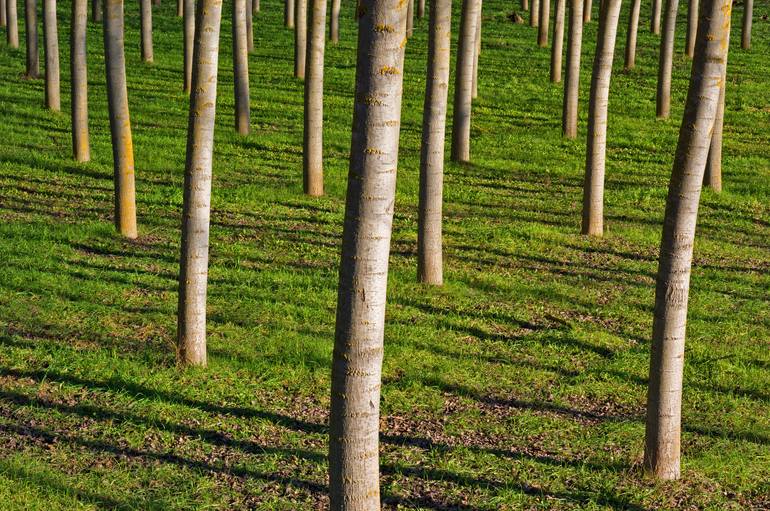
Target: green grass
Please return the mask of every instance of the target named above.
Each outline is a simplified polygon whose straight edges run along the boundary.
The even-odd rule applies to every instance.
[[[419,21],[407,48],[400,169],[389,287],[382,409],[382,495],[388,509],[768,509],[770,502],[770,155],[767,46],[770,42],[766,2],[755,5],[754,51],[739,50],[739,5],[731,49],[725,132],[724,193],[704,191],[695,254],[685,377],[682,481],[659,485],[643,477],[640,466],[656,260],[666,191],[687,85],[689,61],[682,55],[685,11],[680,15],[671,121],[654,119],[657,38],[647,32],[649,4],[643,5],[637,70],[620,72],[628,5],[624,5],[611,93],[606,205],[608,236],[590,240],[579,235],[587,96],[597,22],[587,25],[581,95],[581,131],[577,142],[560,139],[561,86],[548,83],[548,51],[536,48],[534,30],[507,21],[512,3],[486,0],[479,98],[474,107],[471,165],[446,165],[446,286],[429,290],[416,284],[416,210],[427,22]],[[229,8],[224,15],[215,157],[209,296],[209,369],[180,372],[174,365],[176,286],[188,98],[181,93],[182,35],[172,1],[155,10],[155,64],[140,63],[137,3],[128,3],[127,53],[130,103],[135,142],[140,239],[133,243],[120,238],[112,226],[112,170],[100,26],[88,26],[92,162],[78,165],[70,159],[67,2],[60,2],[64,114],[43,110],[43,82],[23,80],[24,54],[0,42],[0,249],[4,270],[0,285],[0,494],[3,509],[308,509],[326,506],[326,429],[337,276],[352,109],[355,51],[353,3],[344,3],[341,45],[326,50],[326,197],[304,198],[301,187],[302,85],[292,77],[292,33],[282,27],[282,3],[268,0],[255,20],[256,50],[250,59],[253,134],[244,139],[234,133]]]

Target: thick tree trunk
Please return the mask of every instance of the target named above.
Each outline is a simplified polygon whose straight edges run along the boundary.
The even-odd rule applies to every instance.
[[[323,94],[326,12],[327,0],[311,0],[311,7],[309,13],[309,32],[307,54],[307,75],[304,91],[304,139],[303,162],[303,188],[305,193],[311,196],[320,196],[324,194],[323,179]]]
[[[128,101],[125,67],[123,0],[104,0],[104,31],[105,63],[109,116],[113,153],[115,196],[115,226],[123,236],[133,239],[137,237],[135,189],[134,160]]]
[[[103,19],[102,6],[101,0],[91,0],[91,5],[92,21],[97,22],[102,22]]]
[[[246,11],[245,15],[246,31],[247,38],[246,41],[247,53],[254,53],[254,41],[253,20],[253,16],[250,4],[252,0],[246,0]]]
[[[184,4],[183,10],[184,54],[184,90],[188,95],[191,91],[194,46],[195,28],[195,0],[183,0]]]
[[[584,186],[582,233],[593,236],[603,236],[603,206],[609,90],[611,78],[616,36],[621,4],[621,0],[604,0],[600,13],[598,38],[593,70],[589,103],[586,170]]]
[[[662,5],[662,0],[652,0],[651,16],[651,20],[650,29],[653,34],[660,35],[660,25]]]
[[[407,6],[406,32],[406,35],[409,39],[413,34],[414,10],[414,0],[407,0],[408,5]]]
[[[753,0],[744,0],[744,8],[742,20],[742,41],[741,45],[743,50],[749,50],[751,46],[752,19],[753,17]]]
[[[420,167],[420,186],[418,216],[418,281],[426,284],[443,285],[442,228],[443,177],[445,146],[445,134],[450,65],[450,46],[452,0],[433,0],[430,6],[427,77],[423,119]]]
[[[478,96],[478,76],[479,60],[481,49],[481,35],[483,12],[483,0],[479,0],[479,14],[477,19],[477,23],[475,35],[473,62],[472,94],[471,95],[472,99],[476,99]]]
[[[197,4],[193,67],[193,84],[190,102],[185,172],[179,283],[177,347],[177,360],[179,365],[186,366],[194,365],[203,366],[207,365],[206,335],[206,309],[210,212],[213,152],[217,90],[217,72],[222,0],[198,0]]]
[[[87,54],[86,39],[88,16],[88,0],[72,0],[71,33],[70,45],[71,93],[72,140],[73,154],[76,161],[85,162],[90,160],[90,150],[88,120]]]
[[[666,9],[663,27],[663,34],[660,49],[660,53],[656,102],[656,113],[658,118],[668,118],[670,114],[671,92],[671,82],[676,24],[676,19],[678,8],[678,0],[666,0]]]
[[[698,20],[698,16],[699,0],[688,0],[688,12],[687,29],[685,53],[688,57],[693,58],[695,45],[696,41]]]
[[[6,19],[7,23],[6,28],[6,36],[9,47],[14,48],[19,48],[18,24],[17,5],[17,0],[6,0]]]
[[[287,28],[295,28],[295,11],[296,3],[300,0],[285,0],[284,7],[284,23]]]
[[[592,0],[584,0],[583,13],[583,22],[588,24],[591,20],[592,14]]]
[[[550,0],[540,0],[538,35],[538,46],[547,48],[548,44],[550,10]]]
[[[140,21],[141,43],[141,54],[143,62],[153,62],[153,46],[152,23],[152,7],[151,0],[140,0]]]
[[[331,6],[330,27],[330,32],[329,36],[330,40],[333,44],[337,44],[339,41],[339,21],[341,6],[341,0],[332,0]]]
[[[38,38],[37,15],[37,5],[36,0],[25,0],[25,24],[26,46],[26,76],[29,78],[39,78],[39,57]]]
[[[638,25],[640,14],[641,0],[633,0],[632,2],[627,33],[627,39],[626,43],[624,68],[627,70],[632,70],[635,66],[635,62],[637,42]]]
[[[360,11],[354,115],[337,307],[335,344],[333,353],[329,453],[330,511],[378,511],[380,507],[378,441],[381,376],[389,251],[395,200],[403,72],[406,5],[399,0],[362,0]]]
[[[56,0],[44,0],[43,21],[44,41],[45,63],[45,97],[46,107],[57,112],[61,110],[60,91],[60,71],[57,16]]]
[[[423,19],[425,15],[426,1],[424,0],[418,0],[418,4],[417,15],[419,19]]]
[[[569,139],[575,139],[577,135],[579,90],[583,21],[583,0],[570,0],[570,28],[569,32],[564,93],[562,127],[563,136]]]
[[[704,184],[710,187],[716,192],[722,192],[722,159],[723,131],[727,77],[727,65],[728,55],[726,52],[725,57],[725,66],[722,78],[723,86],[720,93],[715,118],[705,171],[704,180]],[[730,34],[728,33],[727,41],[729,54],[729,48]]]
[[[296,78],[304,79],[305,75],[307,42],[307,0],[296,0],[295,11],[295,49],[294,74]]]
[[[730,23],[731,0],[702,0],[698,32],[703,35],[697,40],[689,89],[674,162],[667,200],[657,279],[647,410],[644,465],[646,470],[658,479],[669,480],[678,478],[680,474],[680,449],[681,405],[686,323],[692,255],[700,194],[713,125],[722,88]]]
[[[235,127],[238,133],[242,135],[250,134],[250,100],[246,22],[247,16],[247,0],[233,0],[232,21],[234,88],[235,120]]]
[[[554,27],[552,43],[550,79],[552,83],[557,83],[561,82],[562,72],[562,60],[564,33],[565,11],[566,0],[556,0],[555,6]]]
[[[466,162],[470,160],[470,139],[473,69],[476,30],[480,13],[480,0],[463,0],[457,57],[452,134],[451,159],[458,162]]]
[[[530,21],[530,27],[538,27],[539,17],[540,4],[540,0],[531,0]]]

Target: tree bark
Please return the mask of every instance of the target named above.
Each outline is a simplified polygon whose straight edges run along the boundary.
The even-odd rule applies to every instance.
[[[284,23],[287,28],[295,28],[295,11],[296,3],[300,0],[285,0],[284,7]]]
[[[531,0],[530,19],[530,27],[534,28],[538,27],[539,17],[540,0]]]
[[[685,54],[692,59],[694,55],[694,49],[696,41],[698,20],[698,16],[699,0],[688,0],[688,11],[687,30]]]
[[[222,4],[222,0],[198,0],[197,4],[193,67],[193,84],[190,102],[184,186],[179,284],[177,347],[177,361],[180,366],[207,366],[206,335],[206,307],[212,168],[217,90],[217,73]]]
[[[554,25],[551,56],[551,67],[550,78],[551,82],[556,83],[561,82],[562,72],[562,61],[564,32],[565,10],[566,0],[556,0],[555,6]]]
[[[407,0],[407,8],[406,31],[406,37],[411,38],[413,34],[414,10],[414,0]]]
[[[660,25],[662,4],[662,0],[652,0],[651,21],[650,29],[653,34],[660,35]]]
[[[635,66],[635,62],[637,42],[638,27],[640,12],[641,0],[633,0],[632,2],[627,33],[624,68],[627,70],[632,70]]]
[[[132,239],[137,238],[134,162],[125,68],[123,0],[104,0],[104,31],[105,63],[109,116],[113,153],[115,196],[115,226],[124,237]]]
[[[749,50],[751,46],[752,19],[753,17],[753,0],[744,0],[744,7],[742,21],[742,41],[741,45],[743,50]]]
[[[6,19],[7,23],[6,28],[6,36],[9,47],[14,48],[19,48],[18,24],[17,5],[17,0],[6,0]]]
[[[140,0],[140,21],[141,43],[141,50],[142,60],[145,62],[153,62],[153,46],[152,23],[152,7],[151,0]]]
[[[257,15],[260,11],[260,0],[252,0],[251,9],[252,7],[252,15]]]
[[[185,1],[183,0],[177,0],[177,17],[182,17],[184,16],[185,8]]]
[[[72,140],[73,154],[76,161],[85,162],[90,160],[90,150],[88,120],[87,54],[86,39],[88,16],[88,0],[72,0],[71,34],[70,45],[71,91]]]
[[[331,6],[330,27],[330,40],[333,44],[337,44],[339,41],[339,21],[341,6],[341,0],[332,0]]]
[[[584,0],[583,15],[583,22],[588,24],[591,20],[592,12],[592,0]]]
[[[39,77],[39,57],[38,38],[37,15],[37,7],[36,0],[25,0],[25,24],[26,46],[26,77],[35,79]]]
[[[195,28],[195,0],[183,0],[184,48],[184,92],[190,94],[191,90],[194,46]]]
[[[569,33],[564,90],[562,127],[563,137],[574,140],[577,136],[579,89],[581,60],[583,21],[583,0],[570,0],[570,29]]]
[[[480,13],[480,0],[463,0],[457,56],[452,134],[451,159],[457,162],[466,162],[470,160],[470,141],[473,65],[475,49],[475,34]]]
[[[670,114],[671,92],[671,82],[676,24],[676,19],[678,8],[678,0],[666,0],[666,10],[663,25],[663,35],[660,48],[660,53],[656,102],[656,113],[658,118],[668,118]]]
[[[97,22],[102,22],[103,18],[102,7],[101,0],[91,0],[91,5],[92,21]]]
[[[406,6],[398,0],[362,0],[360,11],[354,115],[337,307],[335,345],[333,353],[329,453],[330,509],[334,511],[374,511],[380,509],[378,440],[381,375],[389,251],[394,207],[402,90]]]
[[[680,474],[680,447],[681,407],[685,336],[691,266],[698,208],[705,166],[718,103],[722,88],[730,22],[731,0],[702,0],[698,32],[704,35],[697,40],[689,88],[667,198],[657,278],[647,410],[644,465],[646,470],[658,479],[667,480],[677,479]]]
[[[521,0],[521,9],[524,11],[528,11],[529,9],[529,0]]]
[[[326,12],[327,0],[311,0],[311,7],[309,13],[309,32],[307,54],[307,76],[304,91],[304,138],[303,165],[303,188],[305,193],[311,196],[320,196],[324,194],[323,179],[323,94]]]
[[[541,47],[547,47],[548,45],[549,26],[550,10],[550,0],[540,0],[538,35],[538,45]]]
[[[584,188],[582,234],[599,237],[603,235],[603,206],[609,92],[618,22],[621,4],[621,0],[604,0],[600,13],[598,40],[593,70],[589,103],[586,170]]]
[[[479,60],[481,48],[481,35],[483,12],[483,0],[479,0],[479,13],[477,19],[477,24],[475,33],[474,44],[473,64],[472,85],[472,92],[471,96],[475,100],[478,96],[478,76]]]
[[[730,34],[728,33],[727,39],[728,45],[728,53],[725,54],[725,66],[722,78],[723,86],[719,96],[719,101],[715,115],[715,119],[706,165],[704,179],[704,184],[710,187],[716,192],[722,192],[722,158],[723,132],[725,101],[727,78],[727,65],[729,49]]]
[[[443,285],[442,224],[443,181],[446,120],[450,65],[450,46],[452,0],[433,0],[430,6],[427,76],[422,131],[418,220],[418,281],[426,284]]]
[[[246,21],[247,15],[247,0],[233,0],[232,21],[234,88],[235,120],[235,128],[240,135],[249,135],[250,127],[249,82]]]
[[[417,15],[419,19],[423,19],[425,15],[426,1],[424,0],[418,0],[418,4]]]
[[[254,52],[254,41],[253,20],[253,16],[250,4],[252,0],[246,0],[245,14],[246,32],[247,37],[246,41],[247,53],[250,54]]]
[[[0,0],[0,27],[5,28],[7,25],[7,15],[6,0]]]
[[[45,63],[45,97],[46,107],[57,112],[61,110],[60,91],[60,70],[56,0],[44,0],[43,21],[44,41]]]
[[[304,79],[305,75],[307,42],[307,0],[296,0],[295,11],[295,61],[294,74],[296,78]]]

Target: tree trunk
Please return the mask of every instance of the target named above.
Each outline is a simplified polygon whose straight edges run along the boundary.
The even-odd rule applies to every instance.
[[[295,28],[295,9],[296,3],[300,0],[285,0],[284,9],[284,23],[287,28]]]
[[[744,0],[744,8],[742,20],[742,41],[741,45],[743,50],[749,50],[751,46],[752,19],[753,17],[753,0]]]
[[[6,31],[7,42],[10,48],[19,48],[18,24],[17,5],[17,0],[6,0],[6,22],[7,20]]]
[[[552,42],[550,79],[552,83],[557,83],[561,82],[562,72],[562,61],[564,32],[565,10],[566,0],[556,0],[555,6],[554,29]]]
[[[296,78],[304,79],[305,75],[307,42],[307,0],[296,0],[295,11],[295,63],[294,74]]]
[[[39,57],[38,38],[37,15],[37,7],[36,0],[25,0],[25,24],[26,46],[26,76],[29,78],[39,78]]]
[[[330,40],[333,44],[337,44],[339,41],[339,21],[341,6],[341,0],[332,0],[331,8],[330,27]]]
[[[638,25],[640,13],[641,0],[633,0],[629,17],[629,23],[628,25],[624,67],[627,70],[632,70],[635,66],[635,62],[637,41]],[[690,0],[694,2],[698,0]]]
[[[395,199],[403,73],[406,6],[399,0],[362,0],[359,22],[358,52],[351,150],[337,305],[335,344],[333,353],[329,453],[330,510],[335,511],[376,511],[380,510],[378,440],[381,376],[389,251]]]
[[[44,0],[43,21],[44,41],[45,63],[45,97],[46,107],[57,112],[61,110],[60,91],[60,70],[56,0]]]
[[[252,7],[252,15],[257,15],[260,11],[260,0],[252,0],[251,9]]]
[[[660,25],[662,4],[662,0],[652,0],[651,20],[651,24],[650,29],[653,34],[660,35]]]
[[[547,47],[548,43],[550,10],[550,0],[540,0],[538,36],[538,45],[541,47]]]
[[[727,76],[727,64],[728,56],[726,52],[725,57],[725,67],[722,78],[723,86],[719,96],[719,101],[716,112],[714,124],[705,171],[704,184],[710,187],[716,192],[722,192],[722,160],[723,130]],[[729,48],[730,36],[728,32],[727,40]]]
[[[145,62],[153,62],[153,46],[152,23],[152,7],[151,0],[140,0],[140,21],[141,43],[141,50],[142,60]]]
[[[521,9],[524,11],[528,11],[529,9],[529,0],[521,0]]]
[[[161,4],[161,0],[152,0],[153,6],[159,7]]]
[[[540,0],[531,0],[530,21],[530,27],[538,27],[539,15],[539,10]]]
[[[586,170],[584,188],[582,234],[601,237],[603,233],[603,204],[609,91],[621,0],[604,0],[600,13],[598,38],[593,70],[589,103]]]
[[[5,28],[7,25],[7,15],[6,0],[0,0],[0,27]]]
[[[418,4],[417,15],[419,19],[423,19],[425,15],[426,1],[424,0],[418,0]]]
[[[184,16],[185,8],[185,0],[177,0],[177,15],[178,17],[182,17]]]
[[[191,91],[194,45],[195,29],[195,0],[183,0],[184,48],[184,91],[189,95]]]
[[[311,0],[311,7],[309,13],[309,32],[307,54],[307,78],[305,82],[304,97],[304,140],[303,163],[303,184],[304,192],[311,196],[320,196],[324,194],[323,179],[323,93],[326,13],[327,0]]]
[[[128,102],[125,66],[123,0],[104,0],[104,29],[105,61],[109,117],[113,152],[115,196],[115,226],[124,237],[132,239],[137,237],[135,190],[134,161]]]
[[[418,216],[418,281],[426,284],[443,285],[442,226],[443,179],[448,84],[450,70],[451,0],[433,0],[430,7],[427,77],[424,107],[420,167],[420,186]]]
[[[411,38],[413,34],[414,10],[414,0],[407,0],[407,7],[406,30],[406,37]]]
[[[91,0],[91,5],[92,21],[97,22],[102,22],[103,18],[102,7],[101,0]]]
[[[702,35],[697,41],[688,94],[675,157],[666,206],[657,279],[647,410],[644,465],[646,470],[658,479],[667,480],[677,479],[680,474],[680,445],[681,407],[685,336],[691,265],[699,201],[711,133],[722,88],[730,23],[731,0],[702,0],[698,31]]]
[[[570,28],[569,32],[564,93],[562,126],[563,136],[569,139],[575,139],[577,135],[579,91],[583,21],[583,0],[570,0]]]
[[[218,0],[198,0],[197,6],[193,66],[193,84],[190,102],[185,172],[179,283],[177,347],[177,363],[183,366],[205,366],[207,362],[206,337],[206,306],[212,167],[217,91],[217,71],[222,2]]]
[[[671,92],[671,80],[675,39],[676,19],[678,8],[678,0],[666,0],[666,9],[663,27],[663,35],[660,48],[660,53],[656,102],[656,113],[658,118],[668,118],[670,114]]]
[[[88,120],[87,54],[86,38],[88,15],[88,0],[72,0],[71,35],[70,46],[71,90],[72,140],[73,154],[76,161],[85,162],[90,160],[90,150]]]
[[[463,0],[457,57],[452,134],[451,159],[457,162],[466,162],[470,160],[470,138],[473,68],[475,48],[475,34],[480,13],[480,0]]]
[[[253,19],[253,15],[251,10],[250,5],[251,0],[246,0],[245,15],[246,30],[247,40],[246,38],[247,53],[249,54],[254,52],[254,42]]]
[[[694,49],[696,41],[697,32],[699,0],[688,0],[688,11],[687,30],[685,54],[692,59],[694,55]]]
[[[483,0],[479,0],[479,12],[475,34],[473,61],[472,88],[472,92],[471,96],[475,100],[478,96],[478,74],[479,60],[481,48],[481,35],[483,11]]]
[[[588,24],[591,20],[592,12],[592,0],[584,0],[583,15],[583,22]]]
[[[233,0],[232,19],[233,59],[234,82],[235,126],[238,133],[242,135],[249,135],[250,127],[250,100],[246,25],[247,11],[247,0]]]

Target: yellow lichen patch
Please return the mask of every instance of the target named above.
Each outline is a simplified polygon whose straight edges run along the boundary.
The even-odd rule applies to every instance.
[[[390,66],[383,66],[379,71],[380,76],[381,75],[396,75],[400,74],[400,72],[396,67]]]
[[[395,28],[391,25],[379,23],[374,28],[376,32],[383,33],[393,33],[395,32]]]

